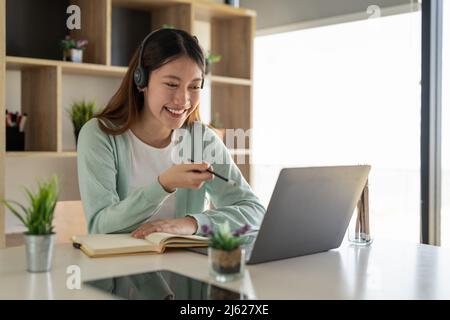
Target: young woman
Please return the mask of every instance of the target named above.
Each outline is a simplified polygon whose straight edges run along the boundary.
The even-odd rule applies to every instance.
[[[243,177],[220,138],[199,121],[199,103],[204,74],[204,56],[196,38],[181,30],[171,29],[160,29],[148,35],[132,58],[127,72],[119,89],[103,110],[83,126],[78,138],[78,169],[80,192],[90,233],[130,233],[135,237],[142,238],[153,232],[166,232],[180,234],[200,234],[203,224],[212,228],[228,220],[232,229],[236,229],[247,223],[253,229],[258,229],[266,211]],[[174,131],[184,129],[192,131],[196,124],[201,126],[201,147],[217,150],[225,155],[224,163],[211,164],[195,157],[196,162],[173,163],[173,153],[176,143]],[[208,169],[236,181],[235,187],[213,176]],[[215,209],[205,208],[205,201],[208,196]]]

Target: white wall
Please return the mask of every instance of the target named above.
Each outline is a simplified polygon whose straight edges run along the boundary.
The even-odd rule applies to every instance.
[[[74,75],[63,75],[62,80],[62,105],[63,111],[62,115],[63,121],[63,129],[62,142],[64,151],[73,151],[76,149],[75,144],[75,140],[73,132],[73,127],[67,112],[73,102],[85,99],[87,101],[93,100],[96,102],[97,110],[104,108],[111,97],[113,93],[115,93],[119,87],[122,79],[121,78],[101,77]]]
[[[60,201],[71,200],[76,200],[80,199],[78,188],[78,182],[75,157],[65,158],[54,158],[40,157],[36,158],[16,157],[12,158],[8,157],[5,162],[6,169],[5,172],[5,181],[6,187],[5,195],[6,199],[15,200],[21,203],[28,203],[28,199],[25,196],[22,186],[26,186],[35,192],[36,183],[37,179],[46,179],[50,177],[54,174],[58,175],[60,183]],[[8,210],[6,216],[5,229],[6,233],[17,232],[23,231],[24,229],[20,222]]]
[[[335,18],[343,16],[349,21],[364,19],[368,17],[367,8],[372,5],[380,7],[382,16],[388,15],[396,13],[411,11],[410,8],[415,8],[418,0],[379,0],[375,1],[371,0],[279,0],[275,1],[271,0],[240,0],[240,7],[251,9],[257,11],[256,26],[259,34],[272,33],[277,32],[281,26],[285,31],[299,29],[296,25],[303,25],[306,23],[317,25],[317,21],[323,21],[328,24],[342,22],[344,21]],[[396,6],[398,9],[391,9]],[[286,26],[292,27],[286,29]]]

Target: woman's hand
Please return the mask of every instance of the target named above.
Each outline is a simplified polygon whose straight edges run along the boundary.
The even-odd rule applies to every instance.
[[[196,233],[198,227],[196,221],[193,217],[187,216],[186,217],[171,219],[157,220],[145,223],[139,226],[136,230],[131,233],[131,236],[142,239],[151,233],[156,232],[163,232],[184,235],[191,235]]]
[[[205,170],[211,167],[209,163],[204,162],[199,164],[192,163],[186,164],[181,164],[175,165],[170,168],[161,174],[158,178],[159,182],[164,189],[168,192],[174,192],[176,188],[200,189],[206,180],[207,181],[212,180],[215,176]]]

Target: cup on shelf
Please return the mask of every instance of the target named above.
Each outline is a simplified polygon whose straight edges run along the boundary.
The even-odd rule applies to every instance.
[[[239,0],[225,0],[225,4],[238,8],[239,6]]]
[[[24,151],[25,149],[25,132],[21,131],[20,131],[18,126],[14,126],[12,127],[6,127],[6,151]]]

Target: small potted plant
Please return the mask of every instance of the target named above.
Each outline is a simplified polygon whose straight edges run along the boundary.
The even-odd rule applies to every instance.
[[[205,61],[205,73],[206,75],[210,74],[211,70],[211,65],[214,63],[220,62],[223,56],[214,54],[209,51],[208,52]]]
[[[93,117],[94,112],[95,108],[95,101],[91,101],[87,102],[84,100],[80,101],[76,101],[72,104],[70,109],[68,111],[71,120],[73,125],[76,144],[77,146],[79,132],[84,124]]]
[[[25,188],[26,194],[29,200],[29,206],[26,207],[16,201],[0,199],[1,202],[23,223],[27,230],[24,234],[25,238],[27,265],[28,272],[48,272],[51,268],[53,252],[54,233],[52,225],[55,207],[59,196],[58,183],[57,175],[48,181],[38,182],[38,192],[32,193],[29,189]],[[19,209],[24,213],[20,214],[16,209]]]
[[[208,250],[209,268],[211,276],[217,281],[222,282],[228,282],[242,277],[244,271],[245,261],[245,249],[241,246],[247,243],[247,239],[242,236],[250,230],[249,225],[245,225],[241,228],[232,233],[230,230],[229,222],[227,221],[216,229],[218,230],[211,230],[209,226],[205,225],[202,226],[202,231],[205,236],[209,237]]]
[[[88,40],[79,40],[71,39],[69,35],[67,35],[64,40],[61,40],[61,47],[63,51],[63,59],[64,61],[68,61],[80,63],[83,61],[83,52],[88,44]]]
[[[163,24],[162,26],[161,24],[161,29],[173,29],[175,28],[174,25],[170,24]]]

